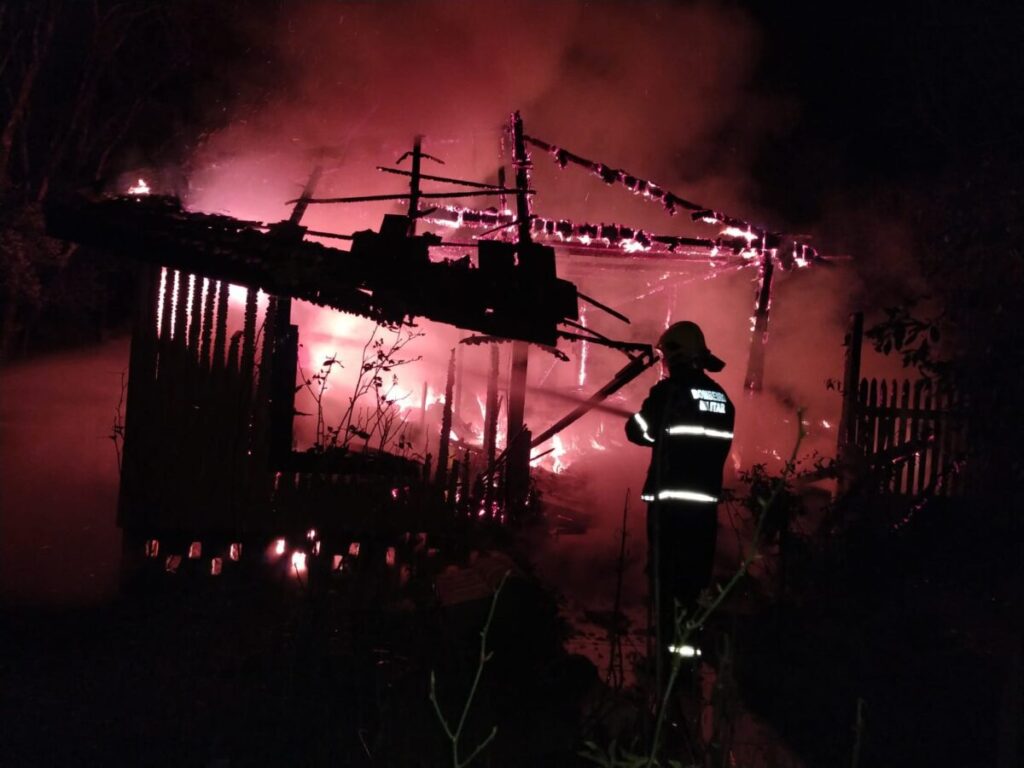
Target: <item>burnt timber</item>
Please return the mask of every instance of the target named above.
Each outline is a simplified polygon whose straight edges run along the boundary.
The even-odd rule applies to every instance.
[[[303,240],[304,228],[288,220],[267,227],[225,216],[186,212],[174,197],[148,196],[89,201],[81,199],[50,203],[47,213],[48,231],[56,237],[106,249],[134,258],[263,291],[274,296],[300,299],[390,325],[410,324],[419,316],[501,338],[551,345],[556,344],[558,323],[578,317],[576,285],[556,276],[554,249],[534,243],[481,242],[478,267],[467,256],[457,260],[431,261],[429,249],[442,243],[434,234],[408,236],[410,220],[405,216],[386,215],[380,232],[365,231],[354,233],[350,252]]]

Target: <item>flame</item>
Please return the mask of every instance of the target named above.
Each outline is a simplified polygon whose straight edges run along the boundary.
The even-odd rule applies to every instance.
[[[139,178],[136,185],[130,186],[127,191],[129,195],[138,196],[150,195],[151,189],[147,183],[141,178]]]
[[[758,238],[756,234],[749,230],[744,230],[738,227],[730,226],[722,230],[721,235],[723,236],[746,239],[748,242],[752,242]]]
[[[280,556],[284,555],[286,548],[286,541],[282,538],[278,538],[271,546],[271,554],[275,556]]]
[[[561,436],[556,434],[552,439],[552,450],[547,454],[538,458],[538,463],[548,463],[552,472],[558,474],[564,472],[568,465],[562,459],[567,453],[566,448]]]
[[[291,561],[291,565],[294,572],[298,574],[305,572],[307,556],[305,552],[298,550],[292,553]]]

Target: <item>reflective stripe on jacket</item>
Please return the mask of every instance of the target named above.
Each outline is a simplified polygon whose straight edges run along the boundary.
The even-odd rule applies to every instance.
[[[654,385],[639,411],[626,421],[626,435],[631,442],[652,448],[652,458],[642,496],[645,500],[671,502],[716,503],[721,493],[723,468],[731,447],[735,417],[734,406],[722,388],[701,370],[688,369],[676,372]]]

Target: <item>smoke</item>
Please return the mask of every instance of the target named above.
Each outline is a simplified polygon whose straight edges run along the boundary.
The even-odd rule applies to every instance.
[[[117,497],[117,459],[110,437],[114,424],[122,375],[127,369],[129,347],[125,338],[95,348],[4,366],[0,380],[0,597],[12,602],[82,602],[108,597],[115,589],[121,539],[114,523]]]
[[[245,20],[252,47],[281,63],[275,84],[244,91],[272,95],[237,107],[222,129],[207,136],[187,162],[184,195],[190,208],[264,221],[284,219],[314,164],[325,166],[318,195],[335,196],[402,192],[404,180],[376,172],[376,165],[392,165],[421,133],[426,151],[446,164],[425,163],[425,173],[494,181],[501,162],[502,131],[512,110],[520,109],[528,133],[661,184],[688,199],[772,225],[766,210],[752,204],[751,166],[765,140],[791,123],[791,104],[761,96],[753,84],[763,40],[751,19],[740,9],[710,3],[624,2],[325,2],[283,4],[276,18]],[[738,436],[726,483],[735,482],[734,469],[788,453],[796,406],[805,406],[812,434],[806,448],[832,449],[839,402],[823,382],[842,373],[842,331],[856,285],[847,267],[777,274],[764,394],[753,398],[742,394],[757,276],[753,270],[716,275],[707,267],[625,264],[561,256],[558,271],[588,293],[630,316],[630,326],[588,307],[585,322],[613,338],[652,342],[670,320],[691,319],[702,325],[712,350],[729,364],[717,378],[738,403]],[[589,516],[593,534],[572,539],[571,555],[560,549],[559,569],[606,596],[608,585],[593,578],[595,564],[608,565],[627,487],[636,511],[649,453],[624,441],[621,416],[592,412],[562,436],[568,472],[578,477],[579,501]],[[692,223],[572,167],[562,170],[534,151],[535,211],[541,215],[634,225],[656,233],[695,234]],[[617,351],[565,343],[569,364],[536,350],[531,354],[527,423],[535,434],[573,407],[565,399],[542,394],[553,390],[586,398],[626,362]],[[293,315],[301,334],[300,364],[308,375],[336,353],[344,367],[333,371],[324,408],[337,417],[346,404],[371,325],[362,319],[296,303]],[[423,338],[408,347],[408,357],[423,357],[396,372],[410,406],[419,407],[424,385],[434,398],[443,392],[448,354],[464,332],[422,321]],[[378,228],[382,214],[403,210],[393,202],[350,206],[311,206],[303,222],[312,229],[345,232]],[[488,363],[486,348],[464,348],[460,415],[477,430],[483,426],[476,396],[482,396]],[[616,394],[612,406],[634,411],[660,373],[654,369]],[[295,426],[300,449],[312,440],[311,419],[299,418]],[[116,381],[92,405],[100,415],[116,400]],[[632,542],[643,542],[642,514],[633,514]],[[315,411],[306,393],[299,393],[298,410]],[[9,469],[3,485],[18,489]],[[502,351],[503,376],[507,376],[508,349]],[[553,454],[539,464],[554,467]],[[98,437],[96,451],[109,449]]]
[[[750,167],[763,141],[790,123],[791,104],[761,97],[752,86],[762,41],[753,22],[739,9],[706,4],[580,2],[479,2],[307,3],[288,6],[286,23],[266,27],[255,44],[272,47],[284,74],[275,99],[239,114],[224,130],[210,136],[191,161],[188,201],[193,208],[264,220],[283,219],[314,163],[327,168],[317,192],[324,197],[403,192],[403,180],[375,172],[375,165],[391,165],[422,133],[425,151],[444,160],[443,166],[426,161],[426,173],[493,181],[501,162],[502,131],[511,110],[521,110],[527,132],[659,183],[689,199],[757,221],[765,214],[751,205]],[[833,450],[840,399],[824,382],[842,376],[842,337],[852,287],[848,268],[777,275],[764,393],[754,398],[742,394],[758,274],[752,269],[716,276],[706,266],[684,270],[614,265],[562,256],[558,268],[582,290],[631,316],[630,326],[590,308],[586,324],[612,337],[651,343],[670,320],[691,319],[702,325],[713,350],[729,364],[718,378],[738,403],[738,438],[726,482],[735,483],[735,469],[789,455],[797,407],[806,408],[807,450]],[[539,463],[551,469],[557,459],[586,480],[580,500],[596,533],[574,543],[572,558],[560,560],[561,570],[576,568],[582,583],[613,546],[624,491],[633,488],[635,509],[649,455],[624,441],[620,416],[592,413],[561,436],[565,456],[550,455]],[[532,184],[538,191],[533,207],[539,215],[631,224],[655,232],[693,234],[692,224],[572,167],[561,170],[535,150]],[[536,433],[572,407],[562,399],[544,397],[542,390],[558,389],[586,397],[626,362],[620,353],[567,343],[573,362],[560,363],[539,352],[532,354],[527,422]],[[335,353],[345,366],[336,373],[324,407],[337,415],[344,407],[370,323],[301,304],[296,310],[303,345],[299,360],[308,374]],[[424,338],[409,349],[423,360],[402,369],[399,382],[417,407],[423,387],[442,393],[447,356],[461,334],[423,321]],[[345,232],[377,227],[383,214],[402,207],[387,204],[311,207],[303,223],[315,229]],[[487,351],[471,348],[463,353],[465,389],[460,397],[463,420],[483,427],[475,401],[484,388]],[[615,406],[635,410],[660,373],[652,370],[615,396]],[[311,439],[309,422],[298,421],[299,447]],[[634,541],[643,541],[641,515],[635,515]],[[299,409],[309,412],[312,404],[300,396]]]

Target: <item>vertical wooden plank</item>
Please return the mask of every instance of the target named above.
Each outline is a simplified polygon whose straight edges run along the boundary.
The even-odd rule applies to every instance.
[[[448,459],[454,400],[455,359],[456,355],[454,347],[451,351],[447,372],[445,391],[445,399],[440,434],[438,456],[435,481],[439,489],[444,489],[446,485],[448,466]]]
[[[218,292],[212,358],[212,368],[216,370],[223,368],[225,364],[224,355],[227,331],[227,323],[229,288],[227,283],[221,282]]]
[[[468,449],[463,452],[462,458],[461,487],[459,502],[459,510],[463,515],[467,514],[470,508],[471,499],[470,476],[470,454]]]
[[[891,438],[892,420],[891,415],[886,409],[888,405],[888,382],[883,378],[879,383],[878,400],[879,413],[878,418],[878,436],[876,449],[879,453],[890,450],[891,445]],[[887,491],[891,475],[892,463],[886,461],[883,466],[879,467],[880,485],[883,492]]]
[[[945,462],[948,478],[947,483],[950,495],[957,495],[962,492],[961,480],[954,464],[958,461],[960,450],[960,439],[964,426],[962,419],[961,397],[956,390],[952,389],[947,394],[947,398],[949,418],[949,428],[946,438],[945,453],[946,457]]]
[[[868,393],[868,408],[871,409],[869,414],[866,433],[867,443],[867,448],[866,455],[870,457],[875,457],[878,453],[878,387],[877,379],[873,378],[870,381]],[[873,485],[872,491],[878,491],[877,485]]]
[[[216,297],[221,285],[219,281],[207,280],[202,319],[200,365],[205,369],[209,369],[212,357],[211,350],[214,316],[214,312]]]
[[[908,435],[912,429],[913,420],[909,413],[910,403],[910,380],[903,379],[901,386],[901,392],[899,406],[902,413],[899,424],[898,446],[902,448],[910,439]],[[895,493],[901,494],[909,492],[907,480],[907,462],[906,458],[901,458],[896,468],[896,480],[894,484]]]
[[[174,304],[174,327],[173,338],[175,345],[179,350],[184,350],[186,343],[186,328],[188,313],[188,275],[180,270],[175,270],[175,282],[176,292]]]
[[[171,334],[172,312],[174,282],[177,272],[170,269],[165,268],[163,273],[164,275],[162,305],[162,309],[159,328],[160,328],[159,335],[162,340],[168,340]]]
[[[136,299],[130,348],[129,369],[124,418],[125,431],[122,449],[122,462],[117,513],[117,525],[126,531],[126,541],[131,538],[131,529],[142,526],[145,522],[146,507],[143,495],[147,486],[146,475],[149,470],[152,418],[157,360],[156,339],[158,318],[157,314],[160,286],[160,267],[146,264],[136,268]]]
[[[744,384],[744,388],[749,391],[760,391],[763,387],[766,348],[769,329],[769,318],[772,290],[772,280],[774,269],[774,258],[770,249],[764,248],[761,253],[762,259],[759,286],[755,307],[755,321]]]
[[[852,313],[845,343],[846,348],[844,366],[842,409],[837,437],[837,456],[842,462],[847,451],[857,445],[856,432],[858,414],[859,394],[861,356],[863,329],[863,312]]]
[[[204,281],[201,276],[194,274],[190,276],[191,305],[189,314],[188,333],[188,348],[192,359],[198,359],[198,347],[202,316],[202,293],[204,285]]]
[[[298,327],[290,322],[290,299],[281,298],[275,308],[273,349],[271,363],[271,390],[269,394],[269,411],[270,431],[269,444],[271,461],[275,466],[283,463],[292,451],[294,407],[299,336]]]
[[[857,417],[855,420],[856,425],[855,436],[855,443],[861,456],[865,456],[869,455],[869,449],[868,442],[866,438],[867,424],[867,417],[865,412],[868,402],[868,380],[865,378],[860,381],[859,389],[857,394],[858,404],[856,412]]]
[[[930,488],[928,479],[932,463],[934,459],[935,422],[934,415],[931,383],[926,381],[923,386],[922,415],[922,438],[926,444],[922,447],[919,465],[917,483],[920,493]]]
[[[890,411],[889,428],[891,449],[896,451],[900,440],[900,429],[902,425],[902,417],[898,412],[898,380],[893,379],[891,383],[891,389],[887,403],[887,407]],[[887,491],[891,493],[898,493],[898,465],[890,462],[887,480]]]
[[[945,442],[949,427],[948,410],[948,399],[946,394],[940,387],[935,394],[934,406],[936,412],[934,449],[931,459],[931,467],[929,483],[934,489],[936,495],[946,496],[948,491],[943,473],[943,465],[945,461]]]
[[[251,395],[251,386],[253,379],[255,356],[256,334],[257,300],[257,290],[247,287],[246,293],[244,317],[239,365],[240,374],[243,385],[242,390],[244,395],[247,391]]]
[[[500,407],[498,397],[498,379],[500,367],[500,352],[497,344],[490,344],[490,366],[487,384],[485,412],[484,439],[484,454],[486,471],[490,473],[486,478],[486,484],[484,490],[484,505],[487,517],[491,518],[493,511],[494,489],[494,465],[496,458],[496,447],[497,425]]]
[[[908,494],[915,495],[920,491],[917,482],[921,448],[920,443],[922,436],[922,416],[921,411],[922,389],[922,381],[918,380],[914,382],[912,390],[912,423],[911,438],[917,445],[908,460]]]

